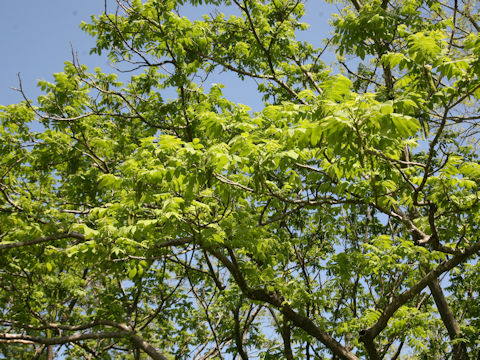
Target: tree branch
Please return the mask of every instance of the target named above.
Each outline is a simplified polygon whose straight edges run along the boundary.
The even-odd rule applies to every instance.
[[[236,263],[231,261],[222,253],[210,247],[204,248],[219,260],[227,268],[234,278],[236,283],[245,295],[252,300],[260,301],[271,304],[281,312],[287,319],[310,335],[314,337],[321,342],[336,355],[343,359],[350,360],[360,360],[355,355],[348,351],[345,347],[332,337],[319,328],[311,319],[301,315],[291,308],[288,303],[280,294],[263,289],[253,289],[249,287]]]
[[[452,341],[460,335],[460,328],[458,323],[450,309],[438,280],[438,278],[434,278],[430,284],[428,285],[431,292],[440,315],[449,335],[449,336]],[[453,345],[453,358],[457,360],[468,360],[468,356],[466,347],[464,343],[460,342]]]
[[[241,301],[239,301],[235,308],[233,312],[234,318],[234,336],[237,349],[238,352],[242,360],[247,360],[249,359],[247,354],[244,349],[243,344],[243,339],[242,332],[240,328],[240,313]]]
[[[96,326],[108,326],[117,328],[120,331],[114,331],[94,333],[88,333],[84,334],[78,333],[72,335],[55,337],[44,337],[32,336],[24,334],[0,334],[0,342],[14,342],[23,343],[27,342],[31,344],[42,344],[48,346],[79,342],[85,340],[111,339],[116,338],[129,338],[133,345],[142,350],[155,360],[167,360],[169,359],[160,353],[140,336],[128,325],[108,320],[98,320],[89,323],[75,326],[58,324],[52,323],[48,323],[40,327],[35,328],[27,326],[26,328],[38,330],[47,329],[58,329],[68,331],[78,331],[92,328]]]
[[[361,331],[360,334],[360,340],[363,342],[372,340],[386,327],[389,320],[397,310],[425,288],[435,279],[442,274],[454,268],[474,254],[480,251],[480,241],[468,248],[461,250],[458,254],[453,256],[450,260],[445,260],[427,274],[411,288],[394,297],[388,305],[384,308],[382,313],[376,323],[369,328]]]
[[[74,238],[84,242],[85,238],[83,234],[76,232],[70,232],[68,233],[62,233],[54,235],[42,237],[35,239],[26,241],[22,241],[11,243],[0,243],[0,250],[16,248],[33,245],[52,241],[61,239],[70,238]]]
[[[122,331],[118,331],[114,332],[91,333],[87,334],[76,334],[68,336],[55,337],[51,338],[45,337],[32,336],[24,334],[8,334],[4,333],[0,334],[0,342],[3,342],[5,340],[11,342],[21,342],[28,341],[32,343],[42,344],[47,345],[58,345],[85,340],[96,339],[117,338],[126,337],[130,336],[130,332]]]

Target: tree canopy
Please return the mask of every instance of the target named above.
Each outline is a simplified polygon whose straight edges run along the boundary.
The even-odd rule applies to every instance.
[[[296,37],[309,26],[303,22],[305,7],[302,0],[116,0],[115,6],[80,26],[97,40],[92,53],[107,54],[113,65],[132,72],[125,83],[99,69],[89,70],[74,59],[51,82],[39,81],[43,96],[0,108],[0,357],[7,359],[267,359],[478,359],[480,344],[480,228],[480,167],[478,147],[480,82],[480,17],[476,0],[405,0],[333,1],[339,11],[331,18],[332,32],[320,48]],[[255,111],[233,98],[226,98],[214,78],[221,72],[232,73],[247,84],[236,91],[255,91],[263,106]],[[207,4],[218,6],[216,10],[195,21],[182,16],[182,8]],[[325,50],[337,54],[336,64],[324,64]]]

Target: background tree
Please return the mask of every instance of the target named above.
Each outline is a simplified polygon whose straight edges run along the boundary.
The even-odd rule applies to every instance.
[[[91,72],[74,60],[52,82],[38,82],[45,94],[37,100],[3,107],[0,152],[0,255],[0,350],[4,358],[129,359],[401,359],[476,359],[479,351],[479,190],[480,167],[477,148],[480,44],[476,1],[396,0],[338,2],[339,12],[332,20],[335,32],[327,42],[338,55],[338,68],[330,69],[321,60],[324,50],[294,39],[297,32],[308,28],[302,21],[304,6],[300,0],[205,0],[237,15],[225,16],[219,11],[195,22],[180,16],[185,0],[117,0],[117,8],[81,25],[98,41],[93,53],[107,52],[111,61],[135,72],[126,85],[97,68]],[[222,85],[208,82],[219,71],[233,72],[241,79],[254,79],[265,106],[257,112],[222,95]]]

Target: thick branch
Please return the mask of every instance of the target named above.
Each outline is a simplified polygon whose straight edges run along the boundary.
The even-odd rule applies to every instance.
[[[126,337],[130,335],[130,333],[125,331],[118,331],[114,332],[91,333],[87,334],[76,334],[68,336],[54,337],[53,338],[32,336],[24,334],[0,334],[0,342],[3,342],[5,340],[11,342],[18,342],[22,343],[25,341],[27,341],[39,344],[50,345],[59,345],[74,342],[85,340],[95,339],[99,339],[116,338]]]
[[[62,233],[54,235],[42,237],[35,239],[26,241],[22,241],[11,243],[0,243],[0,250],[10,249],[39,244],[41,243],[48,242],[61,239],[70,238],[74,238],[83,241],[85,240],[85,236],[83,234],[76,232],[71,232],[67,233]]]
[[[370,360],[380,360],[381,358],[379,354],[375,345],[374,339],[369,337],[365,337],[364,338],[363,333],[362,330],[360,333],[360,337],[362,341],[369,356]]]
[[[241,302],[239,302],[235,308],[234,311],[234,336],[237,349],[238,352],[242,360],[247,360],[249,359],[247,354],[244,349],[243,344],[243,336],[242,331],[240,328],[240,310]]]
[[[294,360],[294,358],[291,345],[291,335],[290,326],[287,321],[283,321],[283,323],[281,329],[281,335],[283,340],[284,346],[284,350],[285,358],[288,360]]]
[[[152,346],[148,343],[143,340],[143,338],[136,334],[134,334],[131,338],[132,343],[136,346],[141,349],[153,359],[156,360],[169,360],[169,359],[160,353]]]
[[[89,323],[75,326],[49,323],[37,329],[59,329],[69,331],[74,331],[88,329],[97,326],[111,326],[120,330],[116,331],[93,333],[88,333],[84,334],[78,333],[72,335],[55,337],[44,337],[32,336],[24,334],[0,334],[0,342],[4,342],[33,343],[47,345],[59,345],[87,340],[91,340],[121,338],[129,338],[133,345],[142,350],[154,360],[167,360],[169,359],[160,353],[140,336],[135,333],[133,329],[125,324],[107,320],[100,320]]]
[[[351,2],[354,6],[357,11],[360,11],[361,7],[361,4],[359,0],[351,0]]]
[[[438,280],[438,278],[436,278],[429,284],[429,288],[431,292],[440,315],[445,326],[448,332],[450,339],[453,340],[460,335],[460,328],[458,323],[450,309],[447,302]],[[467,351],[465,344],[461,342],[453,345],[453,358],[457,360],[468,360],[468,356]]]
[[[348,351],[345,347],[332,337],[323,331],[310,319],[298,313],[288,305],[287,301],[279,294],[263,289],[253,289],[248,286],[240,270],[236,264],[228,259],[224,254],[212,248],[206,248],[206,250],[218,259],[231,273],[236,283],[245,295],[252,300],[260,301],[271,304],[276,308],[294,325],[300,328],[310,335],[314,337],[324,344],[328,348],[337,356],[343,359],[350,360],[360,360],[355,355]]]
[[[397,310],[425,288],[435,279],[442,274],[454,268],[471,256],[479,251],[480,251],[480,242],[477,243],[453,256],[450,260],[445,260],[435,268],[424,276],[417,284],[393,298],[391,302],[385,307],[382,314],[374,325],[367,329],[361,331],[361,338],[362,342],[372,340],[386,327],[389,320]]]
[[[431,292],[441,316],[442,319],[447,329],[449,335],[451,339],[452,339],[460,333],[460,329],[458,324],[451,311],[447,303],[437,277],[429,284],[429,288]]]

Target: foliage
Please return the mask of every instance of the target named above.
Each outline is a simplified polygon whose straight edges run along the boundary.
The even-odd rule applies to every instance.
[[[480,86],[480,43],[476,1],[397,0],[337,2],[339,13],[332,18],[334,33],[326,42],[338,57],[338,63],[329,68],[321,59],[324,50],[295,37],[309,26],[301,21],[306,9],[300,0],[235,0],[229,1],[117,0],[115,11],[94,17],[81,27],[98,40],[92,53],[106,53],[112,62],[134,72],[125,85],[113,75],[69,61],[52,82],[38,82],[44,93],[35,103],[29,100],[1,108],[0,179],[0,352],[4,358],[71,359],[364,359],[476,359],[480,349],[479,292],[480,163],[477,150]],[[223,85],[210,83],[217,73],[231,72],[243,80],[254,79],[264,106],[258,112],[223,96]],[[218,11],[194,21],[180,15],[185,6],[217,5]]]

